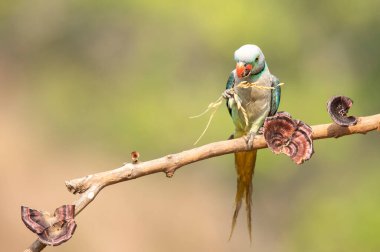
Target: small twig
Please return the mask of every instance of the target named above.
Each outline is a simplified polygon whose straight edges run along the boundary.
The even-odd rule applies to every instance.
[[[235,152],[266,148],[267,145],[262,135],[257,135],[253,142],[253,146],[247,146],[245,138],[240,138],[216,142],[205,145],[178,153],[152,160],[135,164],[131,163],[127,163],[121,167],[113,170],[98,173],[80,178],[70,180],[65,182],[68,190],[75,194],[77,193],[81,194],[78,200],[74,202],[77,215],[89,204],[93,201],[102,188],[117,183],[141,177],[147,175],[160,172],[164,172],[168,177],[172,177],[176,169],[191,163],[218,156]],[[364,134],[370,131],[376,130],[380,132],[380,114],[364,117],[359,117],[356,125],[347,127],[343,127],[333,123],[312,126],[313,133],[311,137],[315,140],[327,138],[336,138],[347,135],[359,133]],[[39,252],[47,246],[36,240],[25,252]]]

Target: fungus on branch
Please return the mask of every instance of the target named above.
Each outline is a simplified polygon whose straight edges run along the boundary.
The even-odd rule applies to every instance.
[[[353,100],[348,97],[344,96],[335,96],[330,99],[327,104],[327,108],[328,112],[335,123],[341,126],[347,127],[349,126],[356,125],[357,121],[357,118],[353,116],[347,116],[347,114],[349,110],[353,104]]]
[[[276,154],[283,153],[290,157],[295,163],[299,165],[308,160],[309,160],[314,152],[313,145],[313,141],[311,137],[312,133],[312,128],[303,122],[292,118],[291,115],[286,112],[280,112],[275,115],[271,117],[266,118],[264,125],[264,137],[267,143],[269,148]]]
[[[24,223],[30,230],[38,235],[38,239],[44,244],[48,245],[55,246],[59,245],[71,238],[76,228],[76,224],[74,218],[75,209],[75,205],[63,205],[55,210],[54,214],[52,215],[48,212],[32,209],[28,207],[22,206],[21,209],[21,216]]]

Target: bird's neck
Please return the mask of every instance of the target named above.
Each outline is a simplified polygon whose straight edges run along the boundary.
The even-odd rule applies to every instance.
[[[266,63],[265,60],[262,64],[255,69],[254,70],[252,74],[255,75],[260,74],[266,67]]]

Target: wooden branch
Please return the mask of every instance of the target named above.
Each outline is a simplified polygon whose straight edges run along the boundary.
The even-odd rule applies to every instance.
[[[208,144],[175,154],[171,154],[157,159],[139,163],[126,163],[121,167],[113,170],[102,172],[71,180],[65,182],[67,189],[75,194],[77,193],[81,194],[78,200],[74,202],[76,209],[75,215],[79,214],[86,206],[92,202],[97,195],[104,187],[117,183],[141,177],[147,175],[160,172],[164,172],[167,177],[172,177],[177,169],[188,164],[210,158],[235,152],[266,148],[267,145],[263,136],[259,135],[254,138],[253,146],[248,146],[244,138],[221,141]],[[358,124],[348,127],[342,127],[334,123],[328,124],[324,124],[312,126],[313,133],[312,136],[313,140],[328,138],[336,138],[347,135],[359,133],[364,134],[370,131],[376,130],[380,132],[380,114],[358,118]],[[47,246],[36,240],[25,252],[39,252]]]

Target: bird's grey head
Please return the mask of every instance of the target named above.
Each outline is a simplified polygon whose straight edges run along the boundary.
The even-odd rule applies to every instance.
[[[242,78],[246,77],[250,75],[254,75],[259,73],[264,69],[265,65],[265,58],[261,50],[258,46],[250,44],[249,44],[241,46],[241,47],[235,51],[234,56],[236,63],[237,61],[236,68],[237,77]]]

